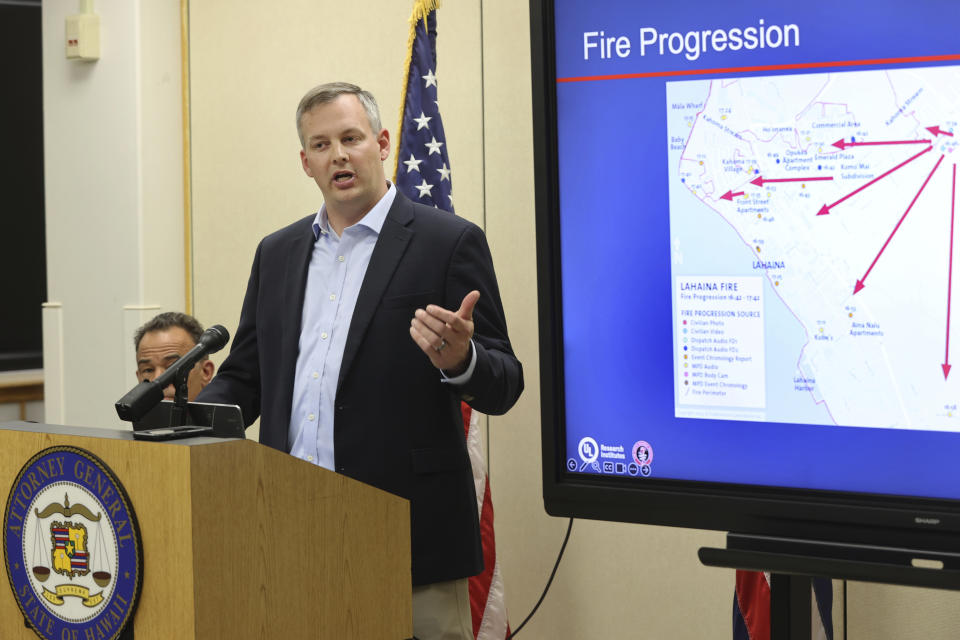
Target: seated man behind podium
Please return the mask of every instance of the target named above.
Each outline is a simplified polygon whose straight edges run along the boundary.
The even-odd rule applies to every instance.
[[[134,335],[137,363],[136,378],[140,382],[153,380],[164,372],[167,368],[198,344],[204,328],[193,316],[179,312],[165,312],[157,315],[138,329]],[[193,401],[200,392],[213,378],[215,366],[206,356],[193,367],[188,377],[188,401]],[[175,393],[174,385],[170,384],[164,390],[164,400],[173,400]]]

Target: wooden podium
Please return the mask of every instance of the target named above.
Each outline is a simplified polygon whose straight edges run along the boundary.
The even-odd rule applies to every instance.
[[[0,424],[0,499],[4,504],[19,471],[35,453],[52,446],[67,445],[84,449],[104,460],[125,487],[138,519],[143,543],[143,587],[133,626],[135,640],[283,638],[345,638],[399,640],[412,637],[409,507],[408,501],[250,441],[206,438],[165,442],[134,441],[132,432],[15,422]],[[25,625],[6,577],[0,585],[0,639],[36,639],[37,635]]]

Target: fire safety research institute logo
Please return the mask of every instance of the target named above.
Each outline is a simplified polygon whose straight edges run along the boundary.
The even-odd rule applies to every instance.
[[[37,453],[21,470],[11,488],[4,513],[4,562],[14,596],[25,619],[39,636],[47,640],[83,640],[90,638],[116,640],[132,620],[142,585],[142,542],[135,514],[123,486],[105,463],[89,452],[75,447],[56,446]]]

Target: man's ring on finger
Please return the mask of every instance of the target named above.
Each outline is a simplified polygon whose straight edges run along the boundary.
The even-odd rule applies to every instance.
[[[442,337],[440,343],[438,346],[434,347],[435,349],[438,353],[440,352],[447,347],[448,342],[444,339]]]

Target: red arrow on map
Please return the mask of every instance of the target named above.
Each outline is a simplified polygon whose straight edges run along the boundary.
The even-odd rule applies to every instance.
[[[914,204],[930,180],[945,156],[941,155],[937,162],[923,183],[904,213],[901,217],[888,238],[861,279],[857,279],[854,290],[854,295],[864,288],[866,279],[899,228]]]
[[[952,137],[954,133],[940,129],[938,125],[930,127],[925,128],[934,135],[944,135]]]
[[[732,201],[734,197],[744,195],[744,191],[735,192],[729,191],[724,194],[719,198]]]
[[[873,184],[926,153],[932,150],[931,146],[913,156],[896,166],[870,181],[830,205],[824,205],[817,214],[818,216],[829,214],[831,209],[869,186]]]
[[[860,142],[854,141],[846,142],[842,139],[841,139],[831,145],[842,150],[849,147],[862,146],[898,145],[911,144],[920,144],[924,143],[929,144],[931,140],[910,140],[888,141]],[[937,134],[931,130],[934,128],[929,128],[934,135]]]
[[[945,381],[947,378],[951,368],[949,361],[950,314],[951,308],[952,274],[953,243],[954,231],[955,196],[956,190],[956,165],[953,165],[953,175],[951,195],[951,216],[948,270],[948,289],[947,306],[945,352],[944,362],[942,368]]]
[[[761,187],[762,186],[767,183],[792,182],[826,181],[830,181],[834,179],[832,176],[824,177],[791,178],[770,179],[759,176],[750,182]]]

